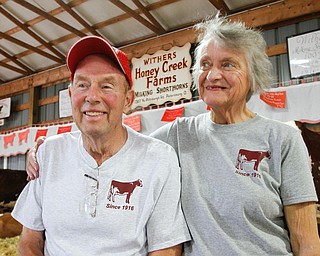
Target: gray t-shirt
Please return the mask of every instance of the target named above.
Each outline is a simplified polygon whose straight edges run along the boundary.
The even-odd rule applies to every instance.
[[[289,237],[284,215],[283,206],[298,203],[317,200],[310,169],[308,154],[299,131],[288,125],[275,121],[266,119],[258,115],[252,119],[239,124],[221,125],[213,123],[210,118],[210,112],[195,117],[181,118],[172,123],[162,127],[151,135],[173,146],[178,154],[182,175],[182,206],[193,241],[185,246],[185,255],[199,256],[226,255],[292,255]]]
[[[80,133],[76,132],[49,137],[39,149],[37,157],[40,168],[40,178],[30,182],[21,194],[11,215],[28,228],[34,230],[45,230],[45,255],[74,255],[78,256],[99,255],[125,256],[132,255],[147,255],[147,252],[167,248],[191,239],[181,210],[180,199],[180,170],[174,149],[165,143],[137,133],[127,127],[128,135],[128,140],[119,152],[99,166],[83,147]],[[94,178],[100,181],[97,188]],[[91,215],[96,209],[96,217]]]

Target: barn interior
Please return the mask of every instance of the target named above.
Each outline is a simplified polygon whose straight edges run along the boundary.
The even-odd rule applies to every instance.
[[[103,37],[127,54],[133,67],[137,67],[139,60],[145,59],[189,45],[187,51],[191,59],[197,40],[197,34],[193,28],[197,23],[215,15],[218,11],[232,20],[241,20],[248,26],[261,30],[267,43],[267,54],[272,62],[275,82],[272,86],[275,92],[287,92],[287,101],[280,106],[266,107],[258,95],[249,103],[253,109],[267,116],[290,124],[301,130],[308,148],[312,165],[312,171],[317,194],[320,199],[320,64],[317,60],[320,55],[320,1],[308,0],[196,0],[30,0],[0,0],[0,18],[1,22],[0,41],[0,215],[0,255],[17,255],[15,247],[22,227],[9,216],[20,192],[27,183],[26,166],[26,155],[29,149],[33,147],[37,138],[75,130],[67,95],[70,78],[65,61],[65,56],[69,48],[81,37],[88,35],[95,35]],[[175,111],[174,115],[192,116],[207,111],[207,107],[200,101],[198,91],[191,90],[189,96],[161,102],[152,102],[148,104],[137,103],[126,117],[127,124],[143,134],[149,134],[165,123],[161,119],[166,111],[183,109],[184,112]],[[304,73],[289,63],[300,48],[289,40],[305,35],[318,39],[311,43],[315,48],[307,48],[309,57],[315,65]],[[317,210],[318,225],[320,222],[320,205]],[[290,52],[290,47],[296,47],[296,51]]]

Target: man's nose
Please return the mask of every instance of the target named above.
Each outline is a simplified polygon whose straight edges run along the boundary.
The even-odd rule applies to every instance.
[[[86,100],[86,101],[91,103],[98,102],[100,97],[100,92],[99,87],[95,85],[91,85],[88,89],[87,91]]]

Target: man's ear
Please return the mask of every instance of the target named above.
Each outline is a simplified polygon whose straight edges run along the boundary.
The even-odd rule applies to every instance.
[[[68,89],[68,94],[71,99],[71,86],[73,85],[69,84]]]
[[[125,114],[129,114],[131,111],[131,107],[133,103],[135,95],[133,89],[132,91],[131,89],[127,91],[126,95],[125,104],[123,109],[123,113]]]

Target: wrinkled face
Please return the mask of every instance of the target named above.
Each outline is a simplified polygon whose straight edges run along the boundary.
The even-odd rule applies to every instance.
[[[116,129],[121,129],[122,123],[122,115],[123,111],[130,107],[133,99],[129,97],[133,95],[132,91],[126,91],[126,79],[119,67],[118,67],[105,56],[101,55],[90,55],[85,58],[79,63],[75,72],[72,85],[69,89],[74,120],[80,130],[86,135],[90,137],[95,137],[105,135],[109,132],[112,132]]]
[[[206,104],[213,108],[223,108],[227,109],[238,105],[241,106],[246,103],[246,96],[250,89],[248,74],[247,62],[244,54],[225,47],[217,47],[214,43],[210,42],[201,50],[200,63],[200,70],[198,79],[199,81],[199,90],[200,96]]]

